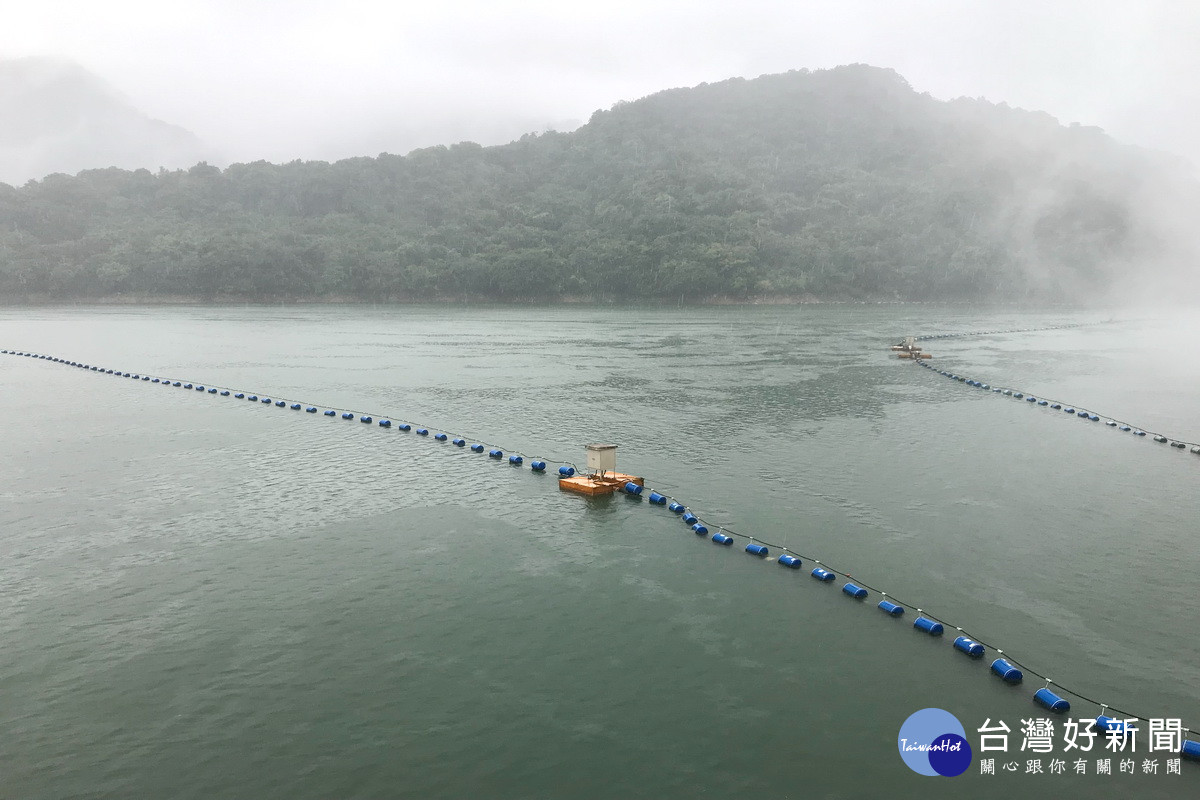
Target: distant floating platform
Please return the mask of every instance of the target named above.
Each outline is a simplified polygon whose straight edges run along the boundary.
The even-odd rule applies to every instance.
[[[622,488],[628,483],[633,483],[639,486],[644,485],[644,478],[620,473],[609,472],[601,475],[577,475],[559,479],[559,489],[590,496],[611,494]]]

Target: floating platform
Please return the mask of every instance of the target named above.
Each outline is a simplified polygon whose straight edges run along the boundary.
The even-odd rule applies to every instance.
[[[916,337],[905,337],[903,342],[891,346],[891,350],[897,353],[898,357],[902,359],[926,359],[931,358],[930,354],[922,352],[921,348],[917,341]]]
[[[577,475],[559,479],[559,488],[563,490],[590,496],[611,494],[622,488],[628,483],[633,483],[639,486],[644,486],[644,478],[615,472],[607,472],[602,474],[588,475]]]

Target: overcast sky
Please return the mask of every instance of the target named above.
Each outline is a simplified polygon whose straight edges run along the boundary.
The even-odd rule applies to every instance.
[[[666,88],[803,68],[815,69],[856,62],[894,68],[917,89],[943,99],[966,95],[1049,112],[1064,122],[1098,125],[1121,140],[1180,153],[1200,164],[1200,2],[1076,0],[799,0],[719,2],[639,0],[520,2],[461,0],[103,0],[1,0],[0,57],[59,56],[73,59],[117,86],[132,103],[154,117],[186,127],[224,154],[226,161],[320,159],[407,152],[415,147],[470,139],[492,145],[547,126],[564,131],[586,121],[593,111]]]

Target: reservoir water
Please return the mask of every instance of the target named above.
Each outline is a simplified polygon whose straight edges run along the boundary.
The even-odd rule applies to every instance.
[[[0,355],[0,798],[765,798],[1090,797],[1107,790],[1141,798],[1200,797],[1200,764],[1184,762],[1179,775],[1139,737],[1134,775],[1118,771],[1125,752],[1063,752],[1063,719],[1030,702],[1041,681],[1010,687],[952,647],[953,627],[937,639],[864,603],[800,572],[697,537],[667,509],[621,495],[590,500],[560,492],[555,479],[409,432]],[[618,443],[618,467],[695,509],[707,520],[817,558],[966,630],[1068,688],[1127,712],[1200,727],[1199,456],[1056,411],[971,388],[894,358],[885,348],[904,334],[1041,327],[1103,320],[1107,314],[1058,311],[1027,313],[933,307],[808,306],[757,308],[228,307],[0,309],[0,346],[411,423],[534,456],[582,462],[586,442]],[[1200,362],[1193,354],[1196,325],[1145,315],[1105,325],[930,341],[941,368],[1067,402],[1190,442],[1200,442]],[[908,715],[933,706],[961,719],[973,748],[985,720],[1011,727],[1008,753],[980,753],[961,777],[920,777],[900,760],[896,736]],[[1055,749],[1029,774],[1021,720],[1053,717]],[[1099,708],[1070,696],[1070,718],[1094,718]],[[1114,775],[1095,775],[1095,759],[1108,756]],[[996,775],[981,774],[980,756],[996,758]]]

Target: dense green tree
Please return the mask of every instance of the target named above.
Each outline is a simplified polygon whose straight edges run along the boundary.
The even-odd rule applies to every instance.
[[[1189,172],[1164,157],[1120,145],[1095,129],[1061,126],[1047,115],[965,98],[947,103],[917,93],[892,71],[859,65],[673,89],[600,112],[576,132],[530,135],[498,148],[465,143],[342,161],[236,164],[222,170],[205,163],[175,171],[101,169],[47,177],[18,188],[0,185],[0,300],[114,297],[283,300],[320,297],[383,300],[495,298],[510,301],[577,299],[733,300],[763,298],[884,299],[1059,299],[1106,291],[1152,264],[1196,264],[1182,227],[1200,211],[1200,193]]]

